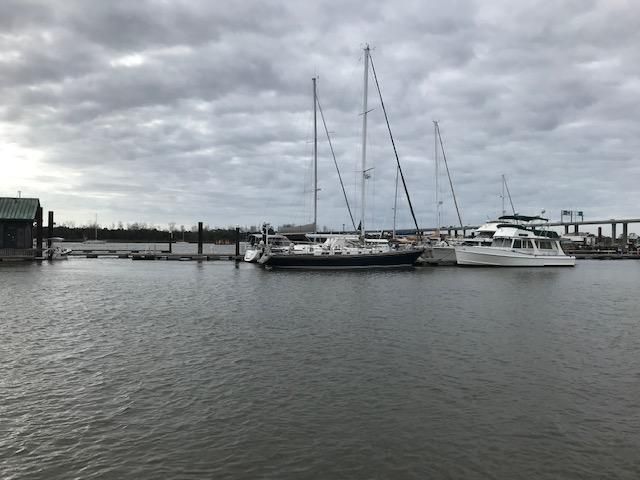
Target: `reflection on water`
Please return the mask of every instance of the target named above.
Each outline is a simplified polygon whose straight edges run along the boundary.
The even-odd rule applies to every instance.
[[[575,269],[487,269],[423,268],[412,271],[336,272],[267,272],[253,265],[224,262],[133,262],[129,260],[76,258],[52,264],[0,264],[0,358],[3,374],[0,380],[0,470],[5,478],[638,478],[640,471],[640,387],[638,369],[640,268],[636,262],[580,262]]]

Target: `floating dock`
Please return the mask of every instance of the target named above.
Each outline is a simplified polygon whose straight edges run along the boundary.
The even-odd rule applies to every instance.
[[[79,249],[70,251],[69,256],[90,258],[113,257],[136,260],[163,260],[186,261],[207,261],[230,260],[234,261],[243,259],[243,256],[230,253],[209,253],[205,254],[199,253],[173,253],[167,250],[151,250],[134,249],[130,250],[126,249]]]

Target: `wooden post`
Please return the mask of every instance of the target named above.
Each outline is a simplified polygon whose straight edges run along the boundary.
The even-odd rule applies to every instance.
[[[41,206],[38,206],[36,214],[36,256],[41,257],[42,255],[43,228],[43,210]]]
[[[201,222],[198,222],[198,254],[202,256],[203,250],[203,222],[199,221]]]
[[[51,259],[53,255],[51,250],[53,233],[54,223],[54,212],[49,210],[48,215],[48,227],[47,248],[49,249],[48,253],[48,257],[49,261]]]
[[[169,253],[172,253],[172,247],[173,233],[171,230],[169,233]]]
[[[239,258],[240,252],[240,227],[236,227],[235,230],[235,256]]]

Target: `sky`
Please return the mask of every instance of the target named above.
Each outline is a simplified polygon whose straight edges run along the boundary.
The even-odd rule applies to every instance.
[[[39,197],[45,210],[54,210],[57,223],[113,225],[137,222],[168,228],[169,224],[190,226],[200,221],[212,227],[311,222],[313,218],[313,77],[318,77],[318,96],[356,223],[360,219],[364,46],[369,44],[397,151],[420,227],[433,227],[437,221],[436,178],[442,225],[455,225],[457,218],[441,155],[436,176],[433,120],[439,121],[445,153],[464,225],[477,225],[502,213],[502,174],[506,177],[516,212],[559,220],[561,210],[583,210],[585,219],[640,217],[640,134],[640,4],[631,0],[533,2],[524,0],[355,2],[350,0],[307,2],[275,1],[52,1],[0,0],[0,196]],[[371,71],[368,100],[366,227],[392,228],[396,182],[395,157]],[[335,229],[351,224],[324,128],[318,117],[318,224]],[[401,184],[397,198],[397,227],[413,226]]]

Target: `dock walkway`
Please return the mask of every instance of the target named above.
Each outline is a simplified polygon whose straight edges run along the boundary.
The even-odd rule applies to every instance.
[[[232,254],[219,254],[209,253],[205,254],[191,253],[173,253],[167,250],[121,249],[78,249],[70,251],[69,256],[92,258],[108,257],[127,258],[134,260],[164,260],[187,261],[206,261],[229,260],[242,260],[243,256]]]

